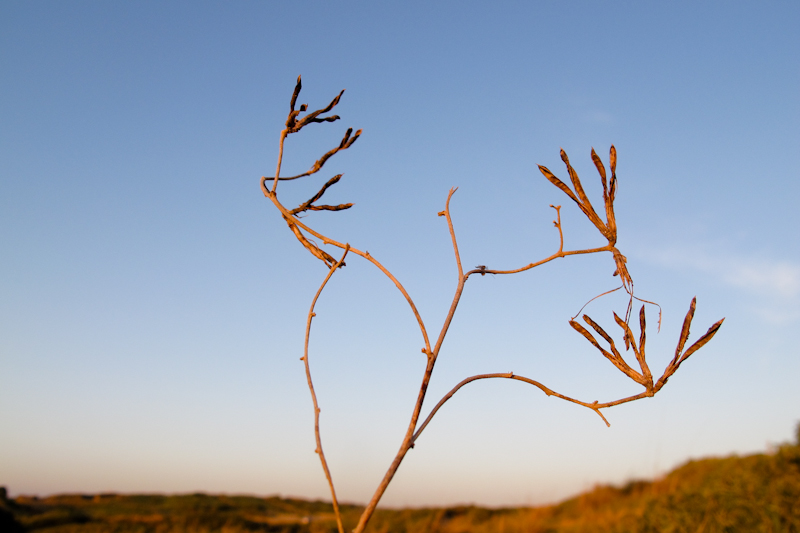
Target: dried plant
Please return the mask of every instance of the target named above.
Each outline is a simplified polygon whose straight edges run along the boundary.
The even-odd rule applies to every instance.
[[[307,317],[303,360],[315,415],[316,450],[329,485],[339,532],[344,532],[333,480],[324,455],[319,427],[320,410],[311,375],[308,349],[312,321],[317,300],[334,273],[345,264],[347,254],[355,254],[370,262],[392,281],[405,298],[418,323],[424,344],[422,349],[427,361],[410,420],[400,448],[354,529],[356,533],[363,532],[378,503],[407,453],[439,410],[459,389],[476,380],[498,378],[517,380],[531,384],[545,393],[593,410],[609,425],[600,410],[653,395],[661,389],[684,361],[713,338],[724,319],[713,324],[706,333],[685,350],[696,305],[693,299],[682,327],[675,354],[662,375],[655,383],[645,355],[646,329],[645,306],[639,312],[639,334],[638,343],[629,324],[633,300],[652,303],[634,296],[633,281],[627,267],[627,260],[617,247],[617,227],[614,208],[617,186],[616,166],[617,156],[614,146],[610,148],[609,160],[610,178],[602,161],[592,148],[591,157],[600,175],[605,213],[605,221],[596,212],[565,152],[561,149],[561,158],[565,163],[573,189],[568,186],[546,167],[539,165],[540,172],[573,201],[607,241],[605,246],[587,249],[565,250],[560,206],[552,206],[557,214],[554,223],[559,235],[559,249],[548,257],[516,269],[500,270],[480,266],[465,272],[462,265],[450,210],[450,202],[456,189],[450,190],[445,203],[445,209],[437,214],[446,217],[458,271],[458,283],[450,308],[435,343],[431,344],[425,324],[412,299],[403,286],[390,271],[368,253],[319,233],[298,218],[298,214],[310,211],[338,211],[350,208],[354,204],[326,205],[317,203],[328,189],[341,179],[341,173],[327,181],[317,193],[294,209],[288,209],[279,201],[277,190],[279,182],[299,179],[318,173],[329,158],[353,145],[362,132],[348,128],[339,145],[324,154],[304,173],[288,177],[280,177],[284,144],[287,136],[300,131],[309,124],[338,121],[339,115],[322,116],[336,107],[344,91],[340,92],[326,107],[300,116],[308,110],[306,103],[295,109],[302,85],[298,77],[285,127],[280,134],[278,160],[274,177],[261,177],[261,189],[280,212],[293,234],[308,251],[326,265],[328,272],[314,296]],[[532,379],[512,373],[489,373],[468,377],[453,387],[436,405],[424,421],[419,423],[420,414],[430,380],[443,342],[461,297],[466,281],[474,274],[502,275],[520,273],[565,256],[609,252],[615,264],[614,275],[621,279],[621,287],[630,297],[624,320],[614,312],[614,320],[621,329],[626,351],[632,349],[639,369],[634,369],[625,361],[611,336],[589,316],[583,315],[583,321],[609,345],[605,349],[590,332],[573,318],[568,323],[624,374],[645,389],[639,394],[603,403],[582,401],[559,393]],[[313,238],[343,251],[338,260],[320,248]]]

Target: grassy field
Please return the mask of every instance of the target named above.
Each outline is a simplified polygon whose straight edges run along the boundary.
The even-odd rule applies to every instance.
[[[635,481],[620,487],[602,486],[557,505],[537,508],[488,509],[474,506],[393,510],[379,510],[371,521],[370,530],[375,532],[486,533],[586,533],[661,532],[665,533],[728,532],[800,532],[800,426],[797,443],[780,446],[769,454],[690,461],[655,482]],[[327,502],[270,497],[191,495],[131,495],[109,494],[6,498],[4,491],[0,491],[0,532],[40,531],[44,533],[118,533],[224,532],[326,533],[336,531],[332,508]],[[361,507],[344,505],[343,509],[345,526],[355,526]]]

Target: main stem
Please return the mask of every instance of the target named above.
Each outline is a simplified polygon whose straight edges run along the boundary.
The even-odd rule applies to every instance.
[[[453,244],[458,270],[458,284],[450,308],[433,350],[426,349],[427,362],[420,389],[407,430],[399,450],[382,480],[362,514],[353,533],[362,533],[365,529],[379,502],[409,449],[413,446],[415,431],[435,363],[461,297],[466,279],[463,272],[449,209],[449,202],[456,189],[451,189],[448,196],[445,211],[439,214],[446,216]]]
[[[441,346],[463,291],[464,283],[464,277],[459,282],[448,316],[432,353],[428,353],[427,364],[411,419],[399,450],[360,518],[354,533],[362,533],[365,529],[368,522],[409,449],[413,446],[413,437],[439,350]]]

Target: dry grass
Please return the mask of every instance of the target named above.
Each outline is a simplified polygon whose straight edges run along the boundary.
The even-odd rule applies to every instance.
[[[490,509],[472,506],[395,510],[377,509],[370,523],[372,531],[387,533],[728,533],[736,532],[800,533],[800,447],[799,443],[784,445],[769,454],[690,461],[655,482],[633,481],[621,487],[602,486],[557,505],[538,508]],[[44,533],[140,533],[215,532],[238,533],[253,532],[332,533],[338,530],[332,504],[290,499],[195,495],[177,496],[143,495],[68,495],[38,499],[21,497],[14,500],[0,500],[0,531],[40,531]],[[364,507],[343,504],[340,508],[344,527],[355,527]],[[16,522],[1,522],[11,514]]]

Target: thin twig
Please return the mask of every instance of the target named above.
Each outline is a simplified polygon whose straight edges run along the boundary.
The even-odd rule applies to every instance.
[[[613,247],[610,246],[588,249],[568,251],[559,251],[546,258],[518,269],[510,270],[497,270],[477,268],[467,272],[465,275],[466,278],[474,274],[513,274],[529,270],[559,258],[566,257],[571,255],[588,254],[608,251],[612,251]]]
[[[659,310],[658,327],[657,331],[660,332],[660,330],[662,322],[662,309],[660,305],[658,303],[639,298],[640,297],[633,296],[633,298],[641,302],[657,306]]]
[[[304,363],[308,384],[314,408],[315,420],[315,424],[316,452],[319,456],[331,492],[333,507],[336,518],[339,533],[344,533],[338,502],[332,478],[323,450],[319,425],[320,411],[311,375],[309,359],[309,343],[312,320],[316,315],[314,311],[315,305],[320,295],[333,274],[343,263],[349,251],[349,245],[346,245],[341,259],[332,266],[315,295],[312,301],[307,318],[307,323],[304,346],[304,356],[301,358]]]
[[[560,205],[555,205],[551,204],[550,207],[556,210],[557,215],[557,219],[554,223],[554,226],[558,229],[559,235],[559,252],[563,251],[564,242],[563,229],[560,210],[562,206]]]
[[[455,257],[458,269],[458,275],[459,281],[463,276],[463,270],[455,234],[454,229],[450,215],[449,207],[450,201],[453,195],[458,189],[458,187],[450,189],[446,202],[446,207],[444,211],[438,213],[439,216],[446,216],[454,250]]]
[[[573,320],[582,312],[584,308],[590,304],[593,301],[603,296],[607,295],[616,291],[624,287],[622,286],[616,288],[602,293],[594,297],[584,304],[576,314],[572,318],[571,316],[571,320]]]

